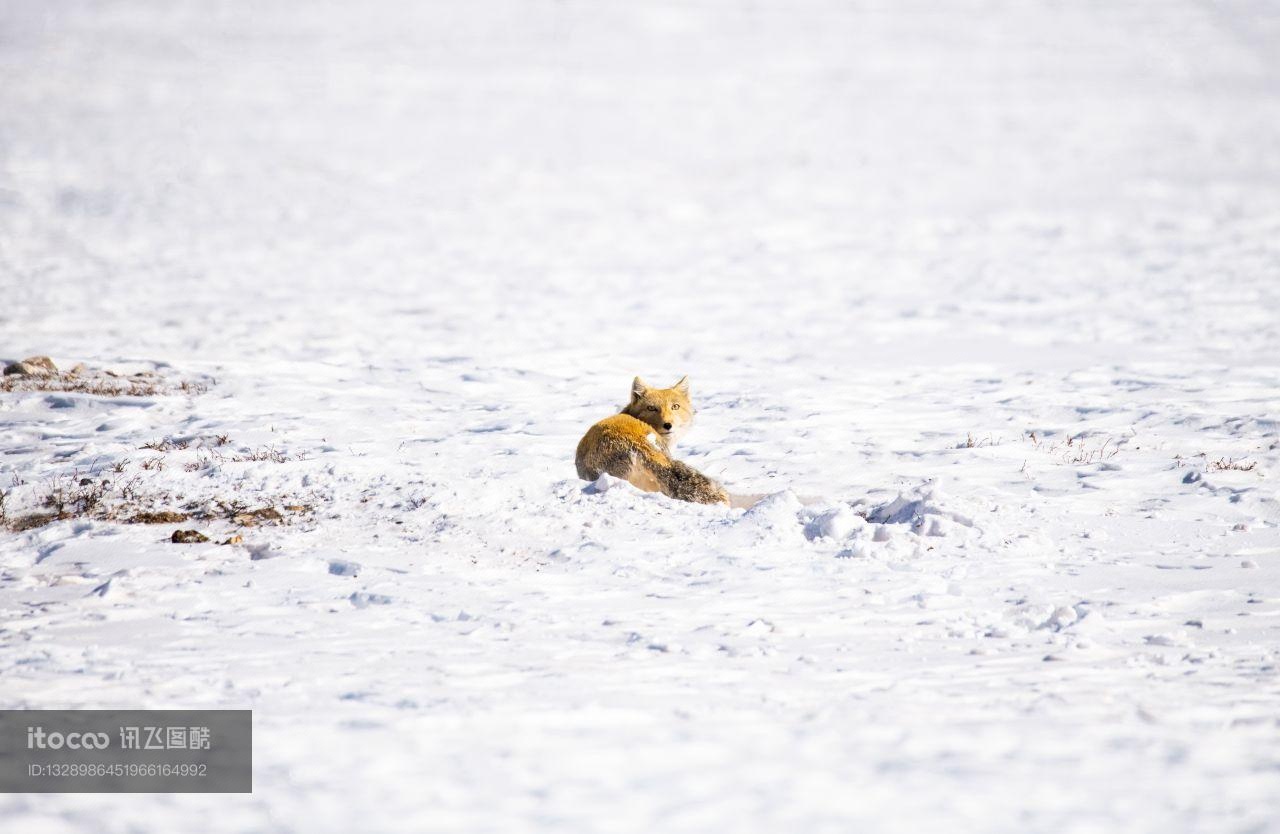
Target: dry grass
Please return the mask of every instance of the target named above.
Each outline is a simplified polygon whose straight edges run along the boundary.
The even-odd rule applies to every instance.
[[[108,397],[150,397],[178,393],[191,395],[204,394],[208,389],[208,384],[189,380],[171,381],[153,372],[138,372],[131,375],[124,375],[108,370],[89,369],[80,364],[70,370],[47,375],[11,375],[0,377],[0,392],[56,392],[79,393]]]
[[[16,532],[34,529],[55,521],[80,518],[129,524],[168,524],[188,521],[227,522],[240,527],[287,524],[291,517],[312,512],[313,507],[282,497],[274,502],[254,507],[237,500],[216,500],[212,502],[185,501],[181,495],[147,489],[142,475],[127,479],[107,477],[101,473],[85,475],[77,472],[48,479],[34,502],[39,509],[16,516],[10,514],[5,504],[12,491],[0,491],[0,527]]]
[[[78,478],[73,475],[52,482],[41,503],[48,508],[59,518],[65,518],[94,515],[101,507],[109,486],[109,482],[91,477]]]
[[[268,461],[278,463],[283,463],[288,462],[291,458],[286,454],[277,450],[273,447],[263,447],[259,449],[242,455],[235,455],[230,458],[230,462],[257,462]],[[300,456],[294,459],[302,460],[306,458]]]
[[[0,392],[27,392],[38,391],[80,393],[109,397],[125,396],[138,397],[150,397],[164,393],[157,380],[146,379],[93,377],[85,378],[65,373],[49,376],[8,376],[0,380]]]
[[[256,450],[239,454],[227,455],[219,452],[215,449],[209,450],[202,449],[195,461],[190,461],[183,465],[186,472],[194,472],[214,466],[229,463],[270,462],[282,464],[293,461],[304,461],[309,459],[306,453],[299,453],[291,456],[272,447],[262,447]]]
[[[176,523],[188,520],[191,516],[187,513],[161,510],[163,511],[145,511],[139,512],[127,519],[127,523],[136,524],[159,524]]]
[[[271,506],[267,506],[236,514],[231,519],[232,523],[241,526],[257,526],[261,524],[273,524],[282,523],[284,518],[280,511]]]
[[[171,524],[189,521],[220,522],[242,527],[286,524],[295,516],[311,513],[313,508],[296,497],[283,495],[250,504],[237,499],[193,500],[158,487],[154,473],[165,471],[169,454],[192,450],[196,459],[190,461],[190,453],[179,458],[185,470],[191,472],[221,464],[259,462],[283,463],[308,459],[305,453],[290,455],[271,446],[229,454],[220,450],[231,442],[227,433],[203,437],[165,437],[142,444],[141,449],[152,452],[136,464],[125,458],[100,468],[93,465],[88,472],[77,471],[49,478],[33,495],[23,490],[25,513],[14,515],[13,489],[0,491],[0,528],[23,532],[60,520],[82,518],[129,524]],[[83,370],[56,377],[9,377],[5,380],[56,385],[59,378],[78,376]],[[26,483],[15,473],[12,487],[22,487]]]
[[[1210,468],[1216,471],[1237,471],[1246,472],[1254,470],[1257,465],[1256,461],[1247,461],[1242,458],[1238,459],[1220,458],[1209,463]]]
[[[165,438],[158,441],[153,441],[143,444],[140,449],[162,452],[168,452],[187,449],[190,445],[191,441],[183,439]]]
[[[1036,450],[1054,456],[1064,464],[1075,465],[1090,465],[1111,459],[1119,453],[1119,445],[1110,437],[1106,438],[1099,444],[1082,435],[1069,436],[1062,440],[1047,442],[1037,436],[1035,432],[1029,432],[1026,438]]]
[[[312,513],[313,509],[310,505],[292,503],[276,505],[271,504],[253,508],[239,501],[220,501],[216,502],[217,511],[214,515],[240,527],[251,527],[284,524],[288,522],[289,515],[299,515]]]
[[[229,435],[224,434],[203,437],[177,438],[170,436],[147,442],[138,448],[165,453],[187,450],[194,445],[197,449],[218,448],[227,445],[230,441]]]
[[[37,512],[23,515],[14,519],[8,523],[8,528],[15,532],[21,532],[41,527],[58,519],[57,514],[48,512]]]

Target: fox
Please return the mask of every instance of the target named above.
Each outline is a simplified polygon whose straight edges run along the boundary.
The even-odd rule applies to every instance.
[[[650,387],[638,376],[633,379],[630,400],[620,413],[604,419],[591,426],[578,444],[575,459],[578,476],[585,480],[595,481],[603,472],[625,480],[642,490],[661,493],[675,499],[697,503],[731,505],[730,495],[718,482],[671,456],[677,440],[691,428],[694,415],[687,375],[667,389]]]

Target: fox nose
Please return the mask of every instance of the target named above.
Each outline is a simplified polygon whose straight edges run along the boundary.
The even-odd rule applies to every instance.
[[[664,430],[670,430],[672,427],[672,423],[668,422],[664,422],[663,426]]]

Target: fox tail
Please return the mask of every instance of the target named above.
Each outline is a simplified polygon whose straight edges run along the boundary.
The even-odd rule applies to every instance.
[[[678,460],[671,460],[664,462],[648,460],[639,465],[649,468],[663,493],[673,498],[690,502],[712,504],[718,503],[730,504],[730,496],[720,484],[692,467]]]

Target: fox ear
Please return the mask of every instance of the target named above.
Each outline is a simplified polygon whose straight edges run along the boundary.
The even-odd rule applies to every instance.
[[[640,398],[650,389],[639,376],[634,378],[632,386],[632,396],[634,400]]]
[[[689,383],[687,375],[682,377],[679,381],[672,386],[673,389],[686,396],[689,394]]]

